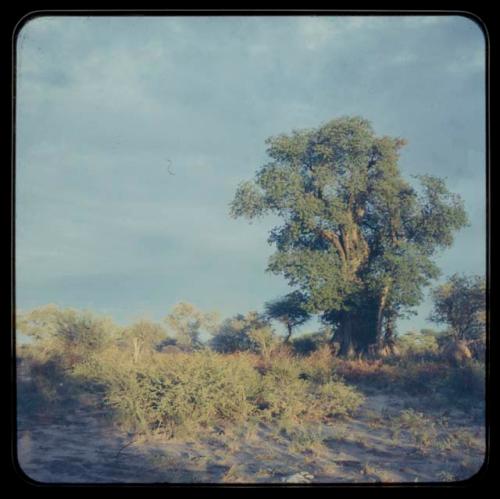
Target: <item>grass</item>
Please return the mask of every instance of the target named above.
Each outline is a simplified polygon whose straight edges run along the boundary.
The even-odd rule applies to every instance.
[[[430,418],[419,412],[410,409],[402,410],[399,416],[393,418],[392,423],[393,439],[397,439],[403,432],[409,437],[411,442],[419,449],[423,451],[427,450],[437,437],[437,431],[435,422]]]
[[[309,452],[315,454],[322,450],[325,437],[320,427],[316,426],[306,427],[299,426],[292,429],[285,431],[285,435],[289,440],[288,448],[290,452],[301,453]]]

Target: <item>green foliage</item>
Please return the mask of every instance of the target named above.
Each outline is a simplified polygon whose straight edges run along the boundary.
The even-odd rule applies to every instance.
[[[72,364],[80,357],[104,348],[117,337],[119,329],[110,318],[97,316],[88,311],[81,311],[67,308],[63,310],[55,305],[49,305],[18,314],[16,326],[19,331],[32,337],[36,343],[49,351],[64,353],[65,362]]]
[[[264,418],[270,421],[274,419],[296,422],[302,420],[310,409],[310,397],[308,393],[309,382],[300,378],[301,368],[299,363],[290,359],[278,359],[266,372],[263,377],[258,401]]]
[[[315,396],[314,401],[310,409],[311,412],[315,412],[317,416],[328,417],[334,416],[341,417],[352,414],[363,402],[364,398],[361,393],[351,387],[340,381],[331,381],[323,384],[315,385],[316,389],[314,393]]]
[[[49,304],[44,306],[36,308],[26,312],[20,311],[16,314],[16,330],[32,338],[33,340],[38,341],[53,337],[56,335],[58,319],[61,313],[61,309],[56,304]]]
[[[455,338],[466,340],[476,340],[484,338],[485,332],[486,298],[485,279],[479,276],[466,276],[454,274],[448,281],[434,290],[432,295],[434,306],[430,319],[435,322],[447,324]]]
[[[304,309],[305,299],[300,290],[286,295],[283,297],[274,301],[266,303],[265,307],[267,316],[272,319],[277,320],[284,324],[288,332],[286,339],[288,342],[293,332],[293,329],[305,323],[310,318],[310,314]]]
[[[317,350],[322,346],[327,344],[331,342],[332,332],[326,329],[321,331],[313,333],[304,334],[291,340],[291,344],[294,352],[301,355],[307,355]]]
[[[442,380],[442,386],[449,391],[451,395],[463,401],[467,404],[471,400],[481,403],[485,401],[486,379],[485,368],[484,363],[471,360],[463,366],[455,367],[450,368],[446,375]]]
[[[172,334],[178,346],[189,349],[201,347],[201,343],[199,338],[201,331],[212,332],[217,326],[218,316],[215,312],[204,313],[193,305],[188,303],[181,302],[174,306],[170,314],[165,317],[165,321],[169,330]]]
[[[133,352],[134,362],[138,362],[141,355],[145,353],[150,355],[155,349],[166,337],[166,330],[160,325],[145,319],[143,319],[136,322],[130,326],[123,329],[119,340],[122,345]]]
[[[376,341],[380,328],[380,319],[408,313],[423,299],[422,288],[438,275],[438,270],[431,258],[438,249],[451,245],[454,232],[464,226],[467,220],[461,199],[448,191],[442,180],[428,175],[419,177],[420,190],[415,189],[401,175],[398,165],[399,151],[405,143],[403,139],[376,136],[369,122],[361,117],[343,117],[331,121],[316,129],[302,131],[267,139],[268,153],[271,160],[258,171],[254,180],[240,185],[231,204],[231,216],[253,218],[269,213],[279,216],[283,223],[271,230],[269,242],[277,247],[269,262],[268,270],[284,276],[291,286],[298,288],[305,300],[302,307],[309,312],[322,314],[324,320],[338,328],[343,346],[354,337],[361,348]],[[356,319],[356,328],[346,323]]]
[[[250,340],[252,341],[255,346],[255,351],[261,355],[265,362],[269,362],[272,353],[280,346],[281,342],[274,334],[272,330],[269,326],[268,326],[252,330],[248,335]]]
[[[125,427],[138,432],[160,432],[169,436],[201,430],[218,425],[241,424],[249,420],[292,422],[296,424],[353,412],[364,400],[359,393],[332,377],[329,360],[313,359],[301,359],[284,354],[270,358],[266,368],[261,370],[259,359],[253,354],[243,353],[226,355],[203,350],[173,354],[153,353],[151,357],[136,363],[126,351],[109,348],[82,362],[74,372],[80,379],[104,388],[107,402]]]
[[[397,345],[402,356],[424,356],[428,354],[435,355],[439,352],[439,339],[441,334],[429,329],[422,329],[419,331],[410,331],[402,335],[397,338]]]
[[[255,396],[258,385],[258,375],[248,358],[223,356],[208,351],[174,354],[157,354],[147,363],[135,364],[121,353],[116,351],[108,351],[106,355],[96,358],[93,363],[87,366],[86,373],[106,386],[108,404],[115,409],[122,422],[127,426],[137,431],[159,431],[171,436],[180,431],[210,426],[222,422],[235,422],[246,418],[252,411],[251,401]]]
[[[400,415],[392,420],[393,438],[398,436],[403,432],[407,433],[413,443],[424,450],[431,446],[436,440],[438,433],[436,425],[434,421],[420,412],[418,412],[412,409],[406,409],[401,411]]]
[[[251,311],[244,315],[240,314],[225,320],[213,334],[210,345],[213,350],[223,353],[230,353],[240,351],[247,351],[258,352],[265,344],[266,337],[270,340],[272,333],[267,318],[255,311]],[[259,347],[259,337],[262,341]]]
[[[325,437],[320,426],[315,425],[311,426],[300,426],[296,425],[284,429],[283,432],[290,440],[289,448],[292,453],[303,453],[306,451],[314,451],[322,447]]]
[[[338,379],[333,372],[335,360],[334,358],[329,344],[324,344],[320,346],[306,357],[301,360],[301,375],[305,376],[307,379],[319,384],[324,384]]]

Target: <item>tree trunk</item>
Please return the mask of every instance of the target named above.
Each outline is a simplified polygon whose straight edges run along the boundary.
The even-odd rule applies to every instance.
[[[392,313],[390,313],[387,317],[384,338],[385,342],[389,343],[394,341],[394,336],[396,320],[396,314]]]
[[[346,314],[343,318],[340,323],[339,330],[339,336],[338,340],[340,345],[339,355],[343,357],[350,358],[354,356],[355,352],[355,348],[353,344],[352,331],[352,319],[350,315]]]
[[[292,325],[289,323],[286,324],[287,328],[287,332],[288,331],[287,335],[285,339],[285,343],[289,343],[292,335]]]
[[[386,302],[389,291],[389,287],[387,284],[383,289],[380,296],[379,301],[377,314],[376,337],[376,345],[379,350],[383,347],[383,321]]]
[[[387,346],[389,350],[392,355],[399,355],[399,350],[396,345],[394,339],[394,334],[396,329],[396,325],[397,313],[389,313],[386,319],[384,339],[384,342]]]
[[[340,343],[339,355],[345,357],[350,358],[357,354],[368,354],[371,345],[375,344],[377,336],[377,318],[378,308],[374,300],[370,300],[352,310],[343,312],[340,317],[337,331],[334,339]]]
[[[135,364],[137,364],[138,363],[141,347],[140,343],[138,338],[134,338],[133,341],[133,345],[134,349],[133,358]]]

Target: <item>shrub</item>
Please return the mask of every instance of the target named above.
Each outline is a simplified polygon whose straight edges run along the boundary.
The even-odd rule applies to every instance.
[[[302,371],[307,378],[316,383],[327,383],[335,378],[333,370],[334,368],[334,358],[329,345],[322,345],[301,361]]]
[[[334,381],[329,363],[330,359],[323,351],[316,357],[325,363],[314,366],[314,358],[307,359],[283,358],[274,359],[272,365],[265,373],[263,377],[260,399],[261,406],[264,410],[263,414],[269,419],[277,418],[278,420],[292,424],[309,420],[313,421],[335,416],[344,416],[356,410],[363,401],[362,395],[356,390],[339,381]],[[304,378],[304,374],[309,372],[308,376]]]
[[[164,432],[171,436],[180,431],[213,425],[224,422],[236,422],[247,418],[254,409],[252,402],[256,396],[258,385],[258,373],[253,367],[253,361],[242,356],[225,356],[206,351],[189,353],[165,354],[156,354],[150,362],[134,365],[128,357],[124,358],[120,352],[108,352],[106,356],[96,359],[98,364],[88,365],[86,373],[92,372],[106,386],[108,403],[116,410],[121,421],[134,430],[143,431],[155,430]]]
[[[42,350],[31,345],[24,349],[18,357],[17,396],[17,409],[19,414],[31,418],[44,417],[56,412],[56,408],[76,402],[84,388],[79,379],[73,376],[70,361],[57,351]]]
[[[447,403],[465,403],[469,400],[483,401],[485,397],[485,375],[484,364],[470,359],[465,365],[453,367],[439,360],[425,361],[420,360],[416,361],[413,357],[406,357],[392,362],[357,360],[349,360],[335,359],[335,373],[350,382],[364,384],[379,388],[400,391],[414,395],[431,395],[438,392],[446,396]]]
[[[43,306],[25,313],[19,313],[16,323],[16,329],[34,339],[32,352],[38,351],[38,355],[59,355],[61,361],[64,368],[75,365],[86,356],[92,353],[103,349],[110,345],[116,338],[119,329],[110,318],[97,316],[88,311],[81,311],[68,308],[62,309],[54,305]]]
[[[331,333],[328,331],[322,331],[314,333],[306,334],[299,337],[293,339],[291,342],[292,347],[295,353],[301,355],[306,356],[313,352],[317,350],[321,347],[330,343],[330,339]]]
[[[429,329],[423,329],[418,332],[416,331],[411,331],[398,337],[396,341],[397,346],[402,356],[406,356],[425,359],[434,357],[438,354],[439,348],[439,344],[438,339],[441,334]]]
[[[313,403],[309,409],[309,413],[321,418],[336,416],[346,416],[353,413],[363,403],[364,398],[359,392],[339,381],[330,381],[326,383],[316,386],[313,392],[314,396]]]
[[[278,358],[280,359],[274,359],[273,363],[263,376],[257,402],[264,418],[270,420],[275,418],[293,421],[297,421],[307,412],[310,401],[308,395],[309,383],[300,378],[301,371],[300,364],[294,359]]]
[[[472,360],[463,366],[450,368],[440,384],[454,396],[461,399],[472,399],[484,401],[485,397],[485,368],[483,363]]]
[[[432,443],[436,441],[438,434],[435,422],[430,418],[419,412],[415,411],[411,409],[402,410],[398,417],[393,418],[391,422],[392,424],[393,438],[398,438],[403,430],[410,438],[411,442],[423,450],[429,447]]]
[[[330,416],[346,414],[356,409],[363,400],[357,391],[330,377],[330,366],[317,365],[313,370],[316,374],[304,379],[304,372],[312,369],[314,359],[304,359],[291,356],[285,349],[276,352],[263,367],[263,359],[255,354],[244,353],[220,354],[207,350],[188,353],[180,352],[173,354],[157,353],[137,364],[127,352],[114,349],[109,349],[82,363],[75,372],[78,376],[101,384],[106,389],[106,401],[112,407],[123,424],[134,431],[145,432],[158,431],[171,436],[188,431],[192,432],[217,425],[242,423],[250,419],[265,421],[288,421],[294,424],[307,420],[316,420]],[[324,353],[318,353],[318,362]]]

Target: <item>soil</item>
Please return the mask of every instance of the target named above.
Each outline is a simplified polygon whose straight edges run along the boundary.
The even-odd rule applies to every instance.
[[[109,419],[97,400],[91,397],[62,414],[52,414],[36,421],[19,413],[17,450],[19,467],[32,480],[45,483],[282,483],[304,477],[302,481],[314,483],[411,482],[436,482],[464,480],[474,475],[482,466],[485,454],[485,428],[481,409],[472,407],[450,409],[400,394],[365,389],[366,401],[354,416],[319,424],[313,429],[321,435],[320,441],[301,447],[288,436],[269,426],[259,425],[254,431],[223,429],[209,431],[199,439],[168,440],[160,436],[141,438],[123,431]],[[428,422],[436,422],[436,429],[423,444],[412,437],[410,430],[403,428],[398,433],[395,421],[407,409],[423,413],[427,421],[415,429],[426,438]],[[446,447],[446,439],[453,442]]]

